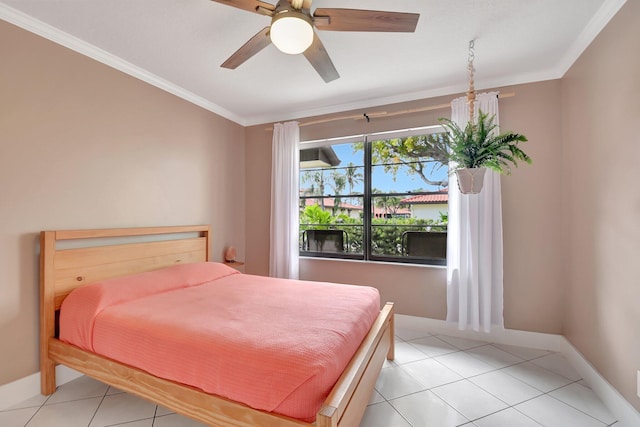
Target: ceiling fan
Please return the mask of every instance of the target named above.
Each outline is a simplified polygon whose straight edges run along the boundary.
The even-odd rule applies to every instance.
[[[271,25],[266,27],[256,34],[221,65],[222,68],[234,69],[272,43],[281,51],[291,54],[302,53],[326,83],[337,79],[339,75],[327,52],[313,28],[320,30],[339,31],[400,32],[414,32],[420,14],[353,9],[317,8],[312,14],[310,10],[312,0],[279,0],[276,5],[257,0],[211,0],[216,2],[270,17]]]

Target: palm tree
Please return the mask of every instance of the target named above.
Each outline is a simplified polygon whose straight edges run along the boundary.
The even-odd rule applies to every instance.
[[[325,188],[324,171],[320,169],[316,170],[308,171],[303,172],[302,181],[305,182],[310,182],[311,184],[309,191],[310,195],[318,195],[320,200],[320,205],[324,210],[324,198],[321,196],[324,196]]]
[[[345,187],[347,183],[345,175],[337,170],[332,170],[332,177],[333,183],[329,185],[331,186],[334,192],[334,205],[331,213],[335,216],[340,208],[341,202],[341,194]]]
[[[401,198],[396,196],[388,195],[382,195],[380,196],[375,196],[375,206],[383,210],[385,215],[388,214],[396,214],[400,206]],[[373,189],[373,194],[381,193],[380,189]]]
[[[382,196],[376,197],[376,207],[383,209],[385,214],[396,214],[398,209],[400,205],[401,199],[396,196],[384,195],[386,196]]]
[[[353,162],[349,162],[345,171],[345,178],[349,188],[349,193],[353,193],[353,187],[358,184],[362,182],[364,177],[362,173],[358,171],[358,167],[353,164]]]

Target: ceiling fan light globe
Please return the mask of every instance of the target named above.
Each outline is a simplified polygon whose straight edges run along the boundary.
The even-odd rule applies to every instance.
[[[280,51],[290,54],[298,54],[303,52],[312,44],[314,36],[313,28],[310,19],[302,13],[294,11],[286,11],[275,15],[272,22],[270,32],[271,41]]]

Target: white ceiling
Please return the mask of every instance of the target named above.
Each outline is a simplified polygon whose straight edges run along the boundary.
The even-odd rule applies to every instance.
[[[381,10],[420,13],[416,33],[365,33],[318,31],[319,36],[342,77],[326,84],[302,55],[286,55],[270,45],[235,70],[222,69],[219,65],[256,33],[269,24],[269,18],[207,0],[0,0],[0,18],[15,24],[155,85],[243,125],[252,125],[461,92],[467,88],[468,41],[475,38],[476,89],[560,78],[623,4],[626,0],[315,0],[311,8],[322,7]]]

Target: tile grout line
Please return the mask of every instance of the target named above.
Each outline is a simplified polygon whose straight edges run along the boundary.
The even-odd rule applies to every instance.
[[[519,413],[520,414],[530,419],[537,424],[543,426],[541,427],[545,427],[545,426],[534,419],[530,417],[526,414],[524,413],[514,406],[513,409]],[[520,403],[525,403],[523,402],[522,402]]]
[[[425,392],[426,391],[430,392],[440,400],[446,405],[459,414],[469,422],[473,422],[471,420],[439,396],[431,391],[431,389],[426,388],[426,389],[416,392],[411,393],[401,396],[389,400],[376,389],[376,391],[384,400],[386,402],[394,409],[394,411],[401,415],[401,416],[410,426],[415,427],[403,414],[397,409],[395,407],[392,403],[393,400],[396,400],[410,396]],[[454,382],[462,381],[463,380],[458,380]]]
[[[55,393],[59,388],[58,386],[55,391],[51,395],[47,396],[45,400],[38,406],[38,408],[24,425],[26,427],[30,424],[33,419],[53,396]]]
[[[87,425],[87,427],[90,427],[93,421],[105,399],[111,387],[107,387],[103,395],[92,416]]]
[[[28,425],[33,419],[36,415],[42,408],[51,397],[53,394],[49,396],[38,406],[38,408],[27,421],[24,425],[25,427],[29,426]]]
[[[510,409],[513,409],[517,411],[534,422],[542,427],[546,427],[535,420],[529,417],[525,414],[519,411],[512,405],[506,404],[508,405],[508,407],[483,416],[472,420],[470,421],[476,426],[475,422],[477,421]]]
[[[158,413],[159,406],[157,405],[156,405],[154,413],[151,424],[151,427],[154,427],[156,419],[156,417]]]
[[[580,412],[592,418],[606,426],[610,425],[590,414],[585,412],[579,408],[576,407],[567,402],[564,401],[550,394],[551,393],[553,392],[569,386],[575,384],[580,383],[578,382],[583,380],[579,379],[565,386],[557,388],[545,394],[559,402],[560,402]],[[582,387],[584,387],[582,385],[578,384]],[[616,419],[616,421],[614,423],[618,421]]]

